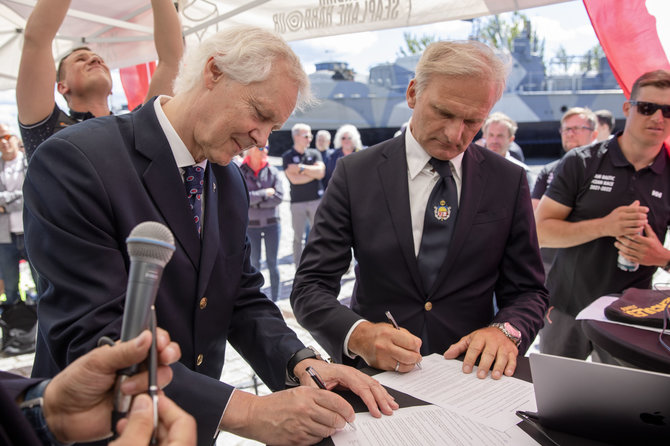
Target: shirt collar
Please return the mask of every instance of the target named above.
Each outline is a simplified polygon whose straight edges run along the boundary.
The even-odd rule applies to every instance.
[[[408,172],[409,179],[412,180],[426,167],[431,168],[428,164],[431,157],[420,145],[413,136],[408,126],[405,132],[406,158],[407,158]],[[462,163],[464,152],[463,152],[450,160],[452,173],[456,178],[454,179],[460,179],[462,175]]]
[[[611,154],[612,160],[612,164],[617,167],[625,167],[631,165],[624,155],[618,142],[618,138],[624,132],[620,131],[613,137],[603,142],[603,147],[607,147]],[[662,174],[664,171],[667,163],[668,153],[667,147],[664,142],[661,149],[651,164],[646,166],[656,174]]]
[[[170,96],[160,95],[154,102],[154,108],[157,118],[169,144],[178,167],[182,168],[187,166],[196,165],[200,166],[204,168],[207,163],[207,159],[197,164],[190,152],[181,139],[163,111],[162,106],[164,104],[172,98]]]

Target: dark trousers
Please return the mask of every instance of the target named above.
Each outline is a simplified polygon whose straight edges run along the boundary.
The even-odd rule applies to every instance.
[[[19,287],[19,261],[22,259],[28,261],[24,241],[24,235],[11,233],[11,243],[6,243],[0,244],[0,269],[5,286],[6,301],[5,304],[10,305],[16,303],[20,300]],[[36,282],[37,276],[31,265],[30,269],[33,278]]]
[[[270,277],[271,291],[271,299],[275,302],[278,298],[278,293],[280,280],[277,262],[280,233],[280,225],[277,223],[262,227],[255,228],[249,227],[247,231],[250,241],[251,249],[250,258],[252,266],[260,270],[261,243],[264,239],[266,256],[266,261]]]

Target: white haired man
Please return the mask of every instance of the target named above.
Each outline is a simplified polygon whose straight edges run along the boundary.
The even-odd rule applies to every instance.
[[[259,291],[264,278],[251,264],[247,232],[249,200],[244,180],[232,158],[248,147],[265,147],[271,131],[281,128],[296,106],[309,99],[309,83],[299,59],[282,39],[268,31],[252,27],[231,27],[212,36],[190,53],[175,84],[175,97],[160,96],[133,113],[91,120],[66,129],[46,141],[33,157],[25,185],[25,218],[28,253],[40,276],[41,294],[38,342],[33,373],[38,376],[53,376],[75,358],[89,351],[101,334],[117,339],[120,332],[129,264],[124,240],[137,224],[144,221],[164,222],[175,236],[176,251],[166,266],[156,300],[158,325],[169,331],[183,353],[166,394],[197,419],[199,445],[210,445],[219,428],[272,444],[313,444],[354,418],[353,408],[337,394],[317,389],[305,369],[314,366],[330,388],[337,383],[353,389],[369,405],[372,415],[390,414],[396,405],[378,382],[354,369],[319,360],[286,325],[277,306]],[[283,390],[287,379],[304,386],[260,397],[236,389],[220,380],[228,340],[272,390]]]
[[[489,47],[479,42],[434,42],[424,51],[406,93],[408,106],[414,110],[408,129],[402,135],[340,159],[318,211],[315,224],[295,278],[291,301],[297,319],[336,360],[360,359],[375,368],[407,372],[426,354],[439,353],[449,360],[464,354],[463,371],[470,374],[478,357],[477,377],[513,375],[518,354],[524,354],[541,326],[547,300],[528,188],[524,169],[471,142],[505,88],[506,66]],[[357,289],[350,308],[337,301],[340,278],[350,265],[352,247],[359,269]],[[385,312],[390,310],[403,330],[398,330],[388,323]],[[494,315],[494,291],[500,310]]]

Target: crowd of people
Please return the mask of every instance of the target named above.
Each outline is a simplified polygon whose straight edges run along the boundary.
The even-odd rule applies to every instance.
[[[412,119],[396,137],[365,148],[358,128],[349,124],[315,133],[306,123],[292,126],[292,148],[283,154],[281,171],[268,161],[268,136],[282,127],[293,111],[311,103],[309,80],[295,52],[275,33],[251,26],[230,27],[211,36],[184,57],[177,13],[169,0],[152,0],[159,63],[144,105],[129,114],[112,116],[106,103],[112,80],[104,61],[88,48],[76,48],[55,65],[50,45],[69,5],[69,0],[39,0],[28,22],[17,87],[18,117],[25,153],[8,125],[0,125],[0,271],[5,282],[4,318],[18,302],[18,262],[29,259],[37,287],[37,334],[32,379],[0,373],[1,439],[4,444],[53,444],[102,440],[118,433],[112,444],[149,444],[156,417],[158,444],[212,444],[221,430],[271,444],[313,444],[355,420],[354,408],[334,388],[348,388],[361,398],[373,418],[391,415],[399,406],[380,383],[358,369],[364,366],[404,373],[420,365],[423,356],[437,352],[447,360],[462,357],[462,372],[496,380],[516,373],[518,355],[524,355],[539,334],[541,352],[618,363],[591,343],[574,320],[577,313],[599,296],[632,287],[649,288],[656,269],[670,269],[670,251],[662,246],[670,220],[670,159],[664,141],[670,134],[670,71],[657,70],[639,76],[624,107],[625,125],[617,134],[611,112],[572,107],[559,122],[564,157],[546,166],[535,179],[515,141],[517,124],[505,114],[490,112],[505,90],[509,64],[486,45],[476,41],[441,41],[428,45],[405,92]],[[175,251],[164,272],[156,299],[157,332],[113,345],[99,346],[101,338],[120,339],[130,259],[125,247],[128,234],[143,221],[162,221],[175,236]],[[292,227],[295,274],[289,300],[297,319],[330,355],[330,362],[305,345],[286,324],[277,305],[281,282],[277,262],[280,233]],[[123,383],[119,391],[135,397],[129,416],[112,426],[111,410],[117,371],[145,360],[153,340],[158,353],[160,391],[156,415],[152,413],[144,370]],[[229,342],[274,393],[258,397],[220,380]],[[356,284],[349,305],[337,300],[342,276],[355,260]],[[54,103],[53,82],[68,101],[69,115]],[[264,249],[271,295],[264,295],[261,253]],[[279,205],[290,202],[291,223],[280,220]],[[617,256],[639,265],[636,269],[617,268]],[[307,368],[321,375],[326,389],[318,388]],[[543,261],[541,249],[555,249],[552,262]]]

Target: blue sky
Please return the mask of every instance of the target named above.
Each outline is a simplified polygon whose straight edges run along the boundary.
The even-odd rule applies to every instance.
[[[417,36],[434,35],[441,39],[464,39],[468,37],[472,26],[470,22],[452,21],[407,28],[368,32],[291,42],[292,49],[300,56],[307,71],[314,72],[314,63],[327,60],[339,60],[348,62],[360,76],[365,76],[371,66],[381,63],[394,61],[400,48],[404,43],[403,32],[409,32]],[[533,26],[540,36],[546,38],[545,57],[553,56],[561,44],[572,55],[581,55],[598,43],[582,1],[576,0],[543,7],[529,9],[520,11],[531,18]],[[5,122],[16,129],[15,90],[0,91],[0,122]],[[112,107],[119,106],[126,101],[117,72],[115,72],[113,95],[111,99]],[[60,104],[64,107],[64,101],[57,95]]]

